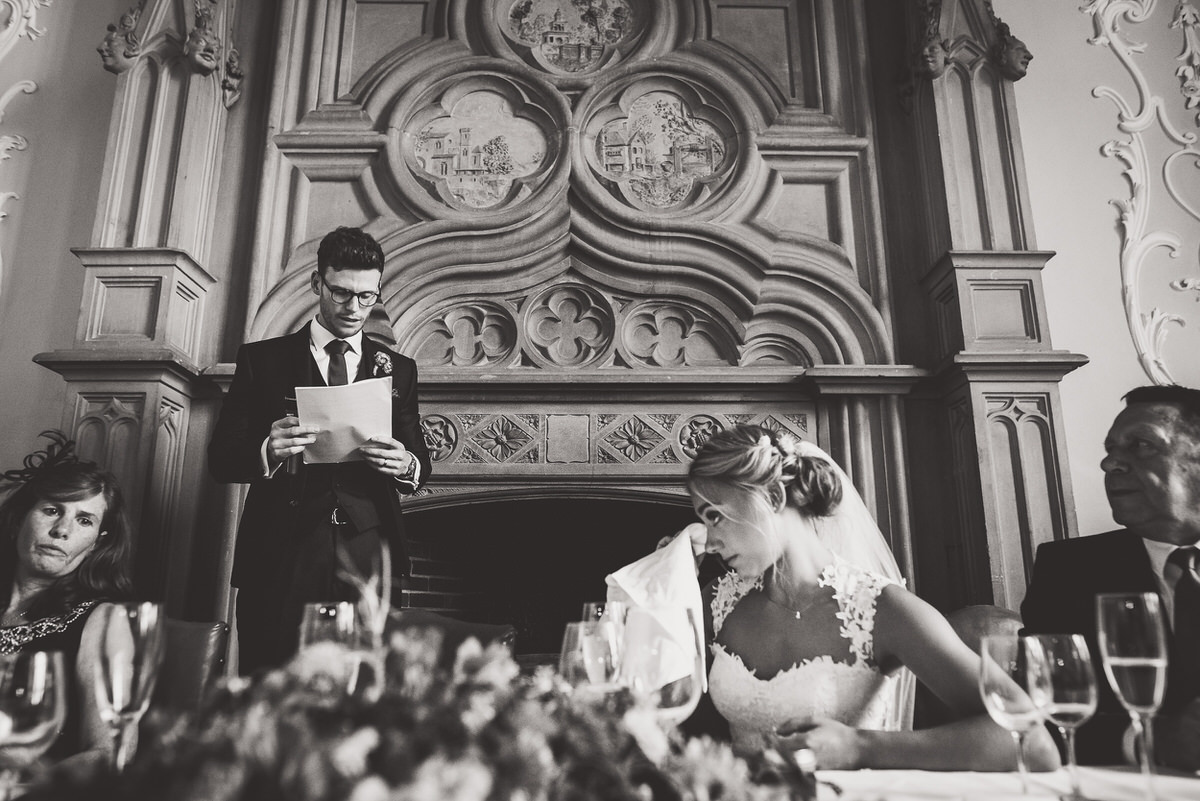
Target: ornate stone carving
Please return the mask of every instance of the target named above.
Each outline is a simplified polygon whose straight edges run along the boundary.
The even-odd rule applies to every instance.
[[[128,70],[135,63],[141,52],[141,42],[136,30],[144,5],[144,0],[137,5],[133,6],[120,17],[119,23],[107,25],[107,33],[97,50],[100,55],[105,70],[118,75]]]
[[[532,435],[512,417],[504,416],[496,419],[480,431],[472,435],[473,442],[497,462],[507,461],[520,452],[532,441]]]
[[[639,461],[664,441],[665,437],[643,419],[634,415],[605,437],[603,441],[631,462]]]
[[[940,29],[942,0],[926,0],[923,12],[923,34],[917,42],[917,46],[912,57],[912,70],[915,75],[928,79],[940,78],[945,72],[948,60],[949,41],[942,36]]]
[[[649,301],[627,311],[624,320],[621,340],[627,357],[631,362],[650,367],[678,367],[737,363],[736,345],[727,338],[727,334],[707,313],[670,302]]]
[[[457,446],[458,440],[458,430],[452,421],[441,415],[429,415],[422,418],[421,425],[425,443],[430,452],[431,459],[436,462],[443,461],[449,458]]]
[[[240,53],[237,48],[231,46],[227,55],[224,67],[224,75],[221,82],[223,104],[227,109],[231,107],[241,98],[241,85],[245,75],[244,71],[241,66]]]
[[[195,0],[194,24],[188,34],[183,46],[183,53],[191,69],[198,74],[209,75],[217,69],[221,60],[222,43],[220,37],[214,29],[215,0]]]
[[[1011,81],[1018,81],[1027,74],[1029,62],[1034,58],[1024,42],[1012,34],[1009,26],[995,15],[991,0],[987,0],[986,6],[995,31],[995,40],[991,50],[991,56],[1001,75]]]
[[[732,171],[737,130],[728,115],[713,105],[696,89],[681,81],[657,79],[638,82],[613,98],[613,104],[601,110],[586,126],[593,144],[585,153],[595,172],[618,198],[637,209],[652,212],[662,212],[692,206],[704,200]]]
[[[439,95],[419,105],[419,110],[404,125],[401,149],[411,172],[442,203],[460,210],[486,210],[507,206],[525,196],[546,174],[559,153],[559,132],[549,114],[527,100],[523,89],[501,76],[484,74],[460,76]]]
[[[555,75],[572,75],[593,73],[620,60],[620,55],[641,37],[646,22],[645,3],[634,0],[610,0],[604,3],[590,2],[582,3],[571,0],[500,0],[496,3],[497,19],[501,21],[501,31],[511,47],[527,64]]]
[[[495,303],[484,301],[468,302],[443,313],[424,325],[416,342],[415,358],[423,365],[481,366],[508,362],[517,346],[516,324],[509,310]]]
[[[530,355],[543,366],[566,367],[579,367],[596,362],[607,352],[612,343],[614,324],[612,308],[604,297],[587,287],[576,283],[551,287],[533,299],[524,324],[526,337],[531,345]]]
[[[1132,56],[1145,50],[1143,44],[1130,40],[1120,23],[1123,18],[1132,23],[1142,22],[1150,10],[1118,0],[1090,0],[1080,11],[1093,17],[1094,35],[1088,42],[1108,48],[1131,76],[1139,94],[1132,103],[1116,90],[1105,85],[1094,88],[1092,94],[1109,99],[1116,106],[1119,131],[1129,134],[1129,139],[1115,139],[1105,144],[1101,152],[1120,161],[1131,192],[1127,198],[1111,201],[1118,210],[1121,231],[1120,264],[1123,299],[1127,321],[1142,367],[1153,382],[1161,384],[1176,383],[1179,379],[1166,363],[1165,346],[1172,326],[1184,327],[1183,316],[1155,307],[1145,309],[1140,286],[1143,269],[1159,248],[1175,257],[1185,243],[1179,231],[1151,228],[1150,209],[1157,202],[1155,175],[1162,175],[1161,189],[1180,208],[1200,223],[1200,208],[1195,199],[1195,167],[1200,164],[1200,150],[1195,132],[1180,130],[1164,112],[1164,100],[1151,93],[1149,82]],[[1196,13],[1178,13],[1175,18],[1183,32],[1185,65],[1176,72],[1184,79],[1186,66],[1195,59]],[[1167,282],[1176,291],[1187,291],[1197,286],[1197,279],[1190,276]],[[1150,153],[1161,153],[1160,142],[1172,147],[1160,164],[1152,163]],[[1186,382],[1193,383],[1197,374],[1191,372]],[[1187,181],[1177,181],[1181,174],[1187,174]]]
[[[694,459],[699,450],[710,437],[725,427],[717,420],[709,415],[697,415],[690,418],[679,430],[678,441],[682,451],[690,459]]]

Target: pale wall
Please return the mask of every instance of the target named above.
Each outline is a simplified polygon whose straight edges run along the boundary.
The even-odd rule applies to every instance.
[[[18,81],[31,80],[38,86],[34,94],[18,94],[8,103],[0,127],[0,135],[20,135],[29,141],[25,151],[9,151],[9,160],[0,160],[0,196],[11,191],[19,196],[0,206],[9,215],[0,221],[0,406],[4,434],[0,439],[0,470],[18,467],[24,454],[46,443],[36,438],[41,430],[61,427],[66,384],[60,376],[30,361],[36,353],[72,345],[82,296],[82,267],[69,248],[89,244],[115,87],[115,76],[103,71],[96,47],[104,37],[107,24],[117,19],[129,0],[71,0],[36,9],[36,24],[46,32],[38,39],[20,38],[0,63],[0,96]]]
[[[1066,376],[1061,386],[1072,479],[1081,535],[1114,529],[1104,494],[1100,464],[1104,434],[1122,404],[1118,398],[1131,388],[1151,382],[1139,363],[1122,305],[1118,216],[1109,199],[1129,197],[1120,162],[1101,154],[1100,147],[1109,140],[1128,137],[1117,129],[1117,108],[1109,99],[1092,97],[1094,86],[1110,85],[1136,106],[1137,96],[1132,79],[1109,49],[1087,43],[1093,34],[1092,21],[1075,0],[995,0],[995,11],[1035,55],[1027,76],[1016,84],[1016,96],[1038,248],[1058,252],[1045,269],[1044,278],[1053,346],[1087,355],[1091,363]],[[1158,2],[1152,17],[1143,24],[1122,23],[1130,35],[1147,43],[1146,53],[1136,58],[1175,124],[1195,132],[1195,110],[1186,114],[1174,72],[1183,42],[1182,31],[1169,28],[1176,2]],[[1200,353],[1200,308],[1193,299],[1175,292],[1173,311],[1191,317],[1187,328],[1171,330],[1176,381],[1194,384],[1196,356],[1189,365],[1183,347],[1191,335],[1190,354]],[[1163,203],[1152,206],[1151,217],[1191,241],[1172,265],[1156,262],[1155,266],[1179,275],[1200,275],[1194,241],[1200,236],[1200,223]],[[1163,285],[1163,272],[1146,273],[1146,285]],[[1191,169],[1192,187],[1200,184]]]

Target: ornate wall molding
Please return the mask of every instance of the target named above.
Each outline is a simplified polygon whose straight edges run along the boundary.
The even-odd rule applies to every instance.
[[[1200,254],[1200,244],[1193,235],[1163,226],[1162,208],[1169,205],[1200,224],[1200,198],[1194,172],[1200,164],[1196,132],[1181,129],[1172,119],[1172,103],[1154,92],[1154,85],[1161,85],[1161,76],[1147,76],[1134,57],[1145,52],[1147,45],[1132,38],[1122,23],[1138,25],[1152,20],[1156,0],[1091,0],[1079,9],[1092,17],[1094,34],[1088,43],[1109,49],[1134,81],[1135,95],[1129,98],[1110,86],[1095,86],[1093,96],[1110,100],[1117,108],[1117,129],[1129,137],[1110,140],[1100,152],[1120,162],[1130,190],[1128,197],[1110,201],[1118,210],[1121,239],[1119,256],[1121,283],[1126,319],[1141,366],[1155,384],[1179,383],[1193,361],[1194,346],[1188,349],[1187,360],[1170,366],[1166,345],[1171,332],[1187,325],[1186,315],[1163,308],[1142,294],[1152,258],[1161,250],[1175,260],[1186,247]],[[1179,29],[1184,42],[1177,72],[1186,110],[1200,105],[1200,43],[1200,9],[1190,0],[1179,0],[1168,29]],[[1184,292],[1200,290],[1200,275],[1187,275],[1165,282],[1172,291]],[[1187,257],[1181,261],[1195,270],[1196,259]],[[1187,377],[1191,383],[1200,373],[1191,372]],[[1168,143],[1165,157],[1159,139]],[[1192,323],[1200,323],[1200,315],[1193,315]]]
[[[46,29],[37,26],[37,10],[50,7],[52,0],[0,0],[0,11],[7,11],[7,15],[0,15],[4,23],[0,30],[0,63],[22,37],[33,41],[45,34]],[[0,122],[2,122],[8,105],[18,93],[31,94],[37,90],[37,84],[26,79],[15,82],[0,92]],[[0,163],[10,159],[12,151],[25,151],[29,144],[27,138],[19,134],[0,133]],[[20,194],[0,188],[0,223],[8,216],[4,208],[8,201],[19,199]],[[0,277],[4,276],[3,237],[0,237]]]

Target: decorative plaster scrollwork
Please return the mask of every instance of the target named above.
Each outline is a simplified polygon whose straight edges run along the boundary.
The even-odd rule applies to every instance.
[[[245,76],[244,70],[241,66],[240,53],[237,48],[231,46],[224,65],[224,76],[221,83],[223,102],[226,109],[230,108],[240,99],[242,82]]]
[[[1114,140],[1105,144],[1100,152],[1121,162],[1130,187],[1130,197],[1110,201],[1118,210],[1122,236],[1120,259],[1123,298],[1127,321],[1142,368],[1155,384],[1175,383],[1165,361],[1164,348],[1171,325],[1184,326],[1184,318],[1156,307],[1144,312],[1139,281],[1150,254],[1161,248],[1175,258],[1184,244],[1179,234],[1168,229],[1150,230],[1149,214],[1154,187],[1152,176],[1157,172],[1163,176],[1162,184],[1171,199],[1193,218],[1200,222],[1200,208],[1185,195],[1175,176],[1177,168],[1200,167],[1200,153],[1195,132],[1180,131],[1168,115],[1165,101],[1151,91],[1149,82],[1132,56],[1145,51],[1145,44],[1128,39],[1119,25],[1122,19],[1132,23],[1145,22],[1153,12],[1155,0],[1091,0],[1079,9],[1093,18],[1094,35],[1090,44],[1108,47],[1133,79],[1137,91],[1136,106],[1107,85],[1093,88],[1093,96],[1110,99],[1118,109],[1118,129],[1130,135],[1128,140]],[[1197,12],[1188,0],[1182,0],[1171,27],[1184,29],[1185,57],[1194,41]],[[1156,140],[1162,137],[1174,148],[1157,169],[1150,161],[1150,134]],[[1187,277],[1168,283],[1178,291],[1195,290],[1199,279]],[[1182,67],[1177,73],[1183,79],[1187,74]],[[1194,178],[1185,184],[1194,189]]]
[[[1176,71],[1181,83],[1180,90],[1185,99],[1185,107],[1189,109],[1200,107],[1200,9],[1187,0],[1183,0],[1177,4],[1174,18],[1169,27],[1182,29],[1184,40],[1184,48],[1177,60],[1184,62]],[[1200,125],[1200,111],[1195,118]]]
[[[32,41],[45,34],[46,30],[37,26],[36,19],[39,8],[48,8],[53,0],[0,0],[0,9],[8,9],[6,20],[0,31],[0,60],[3,59],[22,36]]]

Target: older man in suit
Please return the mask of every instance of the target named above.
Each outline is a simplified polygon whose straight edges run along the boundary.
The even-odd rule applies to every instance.
[[[250,483],[237,540],[232,580],[238,591],[236,602],[240,669],[245,673],[282,663],[294,653],[304,603],[354,597],[343,571],[365,571],[383,540],[390,543],[397,565],[405,565],[399,495],[415,491],[430,475],[430,460],[419,425],[416,363],[364,336],[363,327],[381,291],[383,251],[372,237],[359,229],[342,227],[325,236],[318,249],[318,265],[311,275],[311,291],[319,298],[316,318],[291,335],[244,345],[239,349],[235,374],[209,445],[210,472],[217,481]],[[337,464],[302,464],[299,455],[319,431],[295,417],[295,386],[336,385],[386,375],[392,377],[391,430],[375,436],[360,448],[364,460]]]
[[[1100,593],[1147,592],[1159,594],[1167,617],[1170,644],[1166,696],[1155,726],[1159,759],[1170,765],[1194,770],[1200,767],[1200,601],[1200,575],[1197,571],[1197,545],[1200,541],[1200,390],[1176,386],[1148,386],[1133,390],[1125,396],[1126,408],[1116,417],[1105,440],[1106,455],[1101,463],[1113,518],[1125,528],[1097,535],[1043,544],[1037,552],[1032,580],[1021,608],[1026,633],[1085,633],[1100,680],[1099,713],[1081,728],[1078,735],[1079,760],[1086,764],[1116,764],[1129,758],[1129,716],[1117,700],[1100,670],[1096,632],[1095,596]]]

